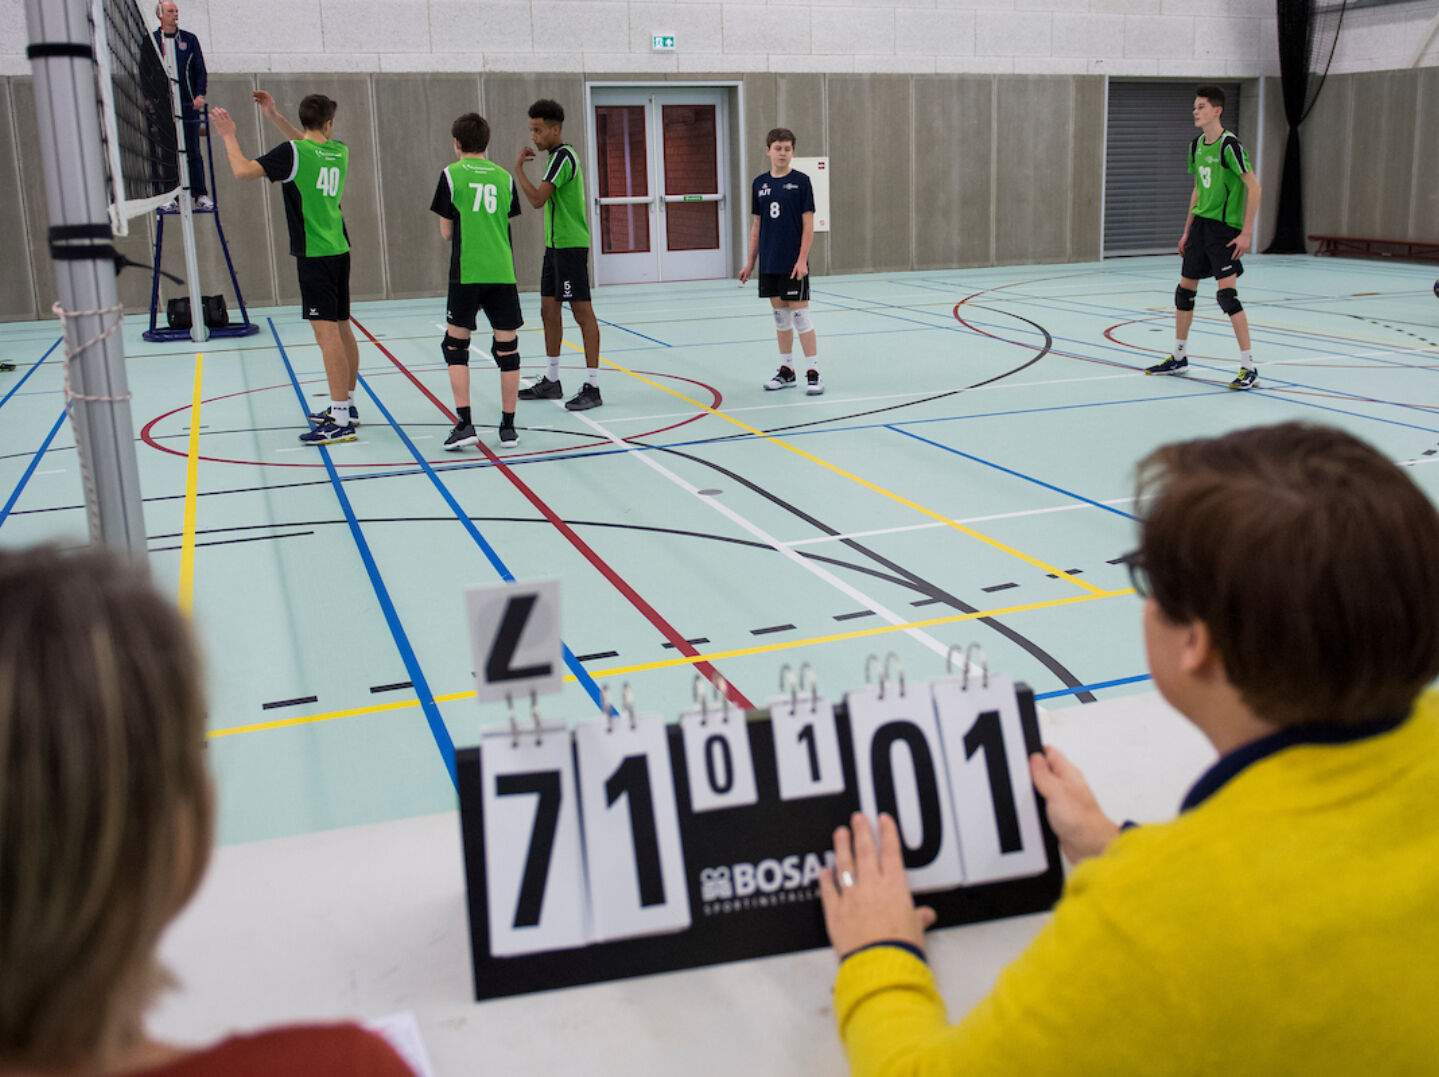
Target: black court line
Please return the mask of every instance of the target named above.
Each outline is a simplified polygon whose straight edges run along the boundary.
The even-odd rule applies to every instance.
[[[1082,574],[1082,570],[1077,568],[1066,569],[1065,571],[1067,575],[1077,575]],[[1059,575],[1050,573],[1045,575],[1051,579],[1058,579]]]
[[[751,630],[751,635],[758,636],[770,634],[778,632],[795,630],[796,626],[791,624],[778,625],[755,629]]]
[[[1020,585],[1013,582],[1006,583],[980,588],[984,593],[992,593],[1017,587]]]
[[[836,615],[832,618],[837,621],[845,621],[867,617],[876,616],[875,610],[862,610],[854,612],[838,615]]]
[[[371,694],[377,694],[385,692],[413,688],[413,682],[409,681],[376,686],[372,686],[369,690]]]
[[[307,696],[284,700],[269,702],[262,704],[262,710],[269,710],[298,705],[314,703],[317,702],[317,696]]]
[[[311,530],[240,538],[198,542],[194,544],[196,548],[255,542],[292,537],[301,537],[316,534]],[[164,546],[160,547],[151,547],[149,553],[181,550],[183,546]]]
[[[613,658],[619,657],[619,653],[615,651],[606,651],[576,656],[577,661],[582,662]]]
[[[709,644],[711,640],[705,637],[695,637],[697,638],[686,639],[685,643],[694,646],[705,644]],[[664,649],[673,649],[677,645],[667,641],[661,644]]]
[[[941,600],[937,598],[931,597],[913,601],[909,604],[913,607],[921,607],[936,604],[938,604]]]

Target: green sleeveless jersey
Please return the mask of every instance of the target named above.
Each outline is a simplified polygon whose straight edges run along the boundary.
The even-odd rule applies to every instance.
[[[258,160],[270,181],[281,182],[291,244],[291,254],[296,256],[319,257],[343,254],[350,250],[340,206],[348,166],[348,147],[334,139],[321,143],[308,138],[280,144]]]
[[[1238,138],[1224,130],[1213,143],[1206,143],[1202,132],[1190,146],[1188,171],[1195,175],[1198,197],[1193,210],[1194,215],[1220,221],[1234,228],[1241,229],[1244,222],[1246,191],[1242,176],[1251,171],[1250,161]]]
[[[577,156],[573,147],[568,144],[562,144],[551,152],[543,179],[553,185],[554,189],[545,205],[545,240],[547,248],[588,248],[590,240],[586,217],[583,183]]]
[[[520,213],[520,207],[514,180],[506,170],[492,161],[482,158],[462,158],[447,166],[440,176],[431,207],[431,211],[453,222],[450,281],[456,283],[489,283],[512,284],[516,282],[508,220]]]

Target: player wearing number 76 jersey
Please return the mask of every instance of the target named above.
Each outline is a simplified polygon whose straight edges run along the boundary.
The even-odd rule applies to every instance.
[[[270,93],[256,90],[252,96],[263,112],[289,139],[254,161],[246,158],[238,143],[235,122],[224,108],[210,109],[213,131],[223,139],[232,173],[240,180],[267,178],[282,185],[292,255],[296,258],[303,317],[309,321],[321,352],[330,392],[330,408],[309,417],[316,427],[300,437],[301,443],[316,445],[356,440],[357,415],[353,399],[358,373],[358,348],[350,324],[350,247],[340,207],[348,169],[348,147],[331,136],[338,103],[323,94],[310,94],[301,101],[298,112],[302,129],[290,124],[279,112]]]
[[[490,141],[490,124],[476,113],[467,113],[455,119],[451,131],[456,160],[441,172],[430,208],[440,219],[440,236],[451,243],[451,251],[445,337],[441,344],[456,407],[458,421],[443,445],[451,451],[478,444],[469,399],[469,351],[471,334],[477,327],[477,313],[483,310],[493,332],[490,352],[501,373],[501,418],[498,438],[506,449],[519,443],[514,423],[520,364],[516,330],[523,325],[512,254],[509,220],[521,212],[514,178],[502,167],[484,156]]]

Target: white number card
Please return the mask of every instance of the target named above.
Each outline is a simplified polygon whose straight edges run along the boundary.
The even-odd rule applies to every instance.
[[[580,725],[575,732],[586,849],[586,865],[594,941],[604,941],[684,930],[692,923],[665,722],[656,715],[634,719],[624,716]]]
[[[724,708],[711,713],[707,709],[684,712],[679,719],[682,735],[692,811],[697,813],[756,804],[758,798],[747,722],[741,710],[732,714]]]
[[[944,743],[965,871],[970,885],[1042,874],[1048,865],[1015,693],[1010,677],[991,677],[987,688],[972,679],[966,689],[958,679],[946,679],[933,684],[933,696]]]
[[[861,810],[872,817],[883,811],[895,817],[902,840],[907,881],[914,892],[929,892],[954,888],[965,883],[957,833],[952,823],[951,797],[941,741],[930,692],[926,685],[911,686],[905,694],[893,685],[886,685],[883,699],[875,687],[846,694]]]
[[[562,724],[534,729],[488,733],[482,739],[483,811],[487,904],[491,955],[504,956],[573,948],[586,944],[585,893],[579,810],[570,736]]]
[[[787,801],[842,793],[845,789],[838,733],[832,703],[824,697],[812,694],[796,695],[787,694],[769,702],[777,768],[780,800]]]

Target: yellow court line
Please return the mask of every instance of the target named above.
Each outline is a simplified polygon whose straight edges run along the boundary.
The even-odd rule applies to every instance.
[[[684,394],[601,356],[602,362],[632,377],[679,399],[703,411],[720,418],[855,483],[998,550],[1072,583],[1095,596],[1109,594],[1101,588],[1079,579],[1060,569],[964,525],[946,516],[826,461],[781,439],[777,438],[726,413],[710,407]],[[568,346],[577,350],[584,350],[565,340]]]
[[[200,418],[203,377],[203,353],[197,353],[196,358],[190,425],[185,499],[182,534],[178,605],[187,616],[193,610],[194,570]]]
[[[1084,603],[1100,599],[1134,594],[1133,588],[1090,595],[1077,595],[1066,598],[953,615],[893,625],[885,625],[804,639],[773,643],[726,651],[676,657],[648,663],[593,671],[591,677],[599,679],[694,664],[703,661],[718,661],[904,631]],[[288,718],[209,731],[207,738],[213,739],[413,708],[420,706],[417,698],[361,708]],[[441,703],[474,698],[474,690],[435,696],[435,702]],[[568,682],[578,681],[572,673],[563,678]]]

